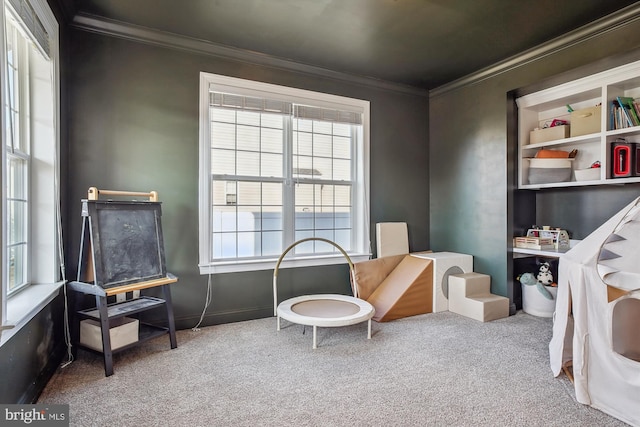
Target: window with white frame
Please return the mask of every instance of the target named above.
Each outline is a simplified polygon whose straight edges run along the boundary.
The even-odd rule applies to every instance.
[[[0,73],[2,82],[2,198],[2,237],[0,270],[2,274],[2,291],[0,295],[0,319],[3,329],[22,326],[39,306],[51,298],[60,281],[58,251],[59,237],[57,171],[58,141],[58,23],[45,0],[3,0],[1,9],[2,33],[2,65]],[[0,342],[4,343],[8,334],[4,331]]]
[[[225,272],[274,268],[274,262],[289,245],[307,237],[320,237],[336,243],[353,258],[369,258],[368,184],[368,163],[369,105],[366,101],[205,73],[201,73],[200,138],[200,268],[202,273]],[[288,258],[291,265],[312,265],[345,262],[334,246],[318,240],[310,240],[295,246]]]

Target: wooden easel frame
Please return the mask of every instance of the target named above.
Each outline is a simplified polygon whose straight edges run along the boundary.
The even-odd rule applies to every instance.
[[[95,257],[91,241],[89,215],[83,207],[83,224],[78,265],[77,280],[69,283],[70,289],[79,293],[95,295],[96,309],[80,310],[77,297],[75,312],[79,321],[74,322],[73,341],[81,346],[79,336],[79,322],[81,318],[99,321],[101,329],[102,345],[104,359],[105,375],[109,376],[113,374],[113,353],[110,334],[111,320],[164,305],[167,313],[167,328],[144,324],[140,326],[145,328],[145,334],[138,342],[122,347],[118,351],[128,348],[140,342],[165,333],[169,333],[171,349],[177,348],[174,317],[170,290],[169,285],[178,281],[177,277],[169,273],[164,277],[114,287],[104,288],[95,283]],[[158,202],[158,194],[154,190],[148,193],[106,190],[99,190],[92,186],[88,192],[88,200],[98,200],[100,195],[109,195],[129,197],[146,197],[152,202]],[[141,297],[139,291],[155,287],[160,287],[163,294],[163,299],[151,297]],[[109,304],[107,298],[112,296],[116,296],[116,303]],[[133,299],[126,300],[127,293],[133,293]]]

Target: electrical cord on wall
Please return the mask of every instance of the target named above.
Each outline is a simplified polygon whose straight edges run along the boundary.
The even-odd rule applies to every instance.
[[[191,330],[195,332],[200,330],[200,326],[203,321],[205,313],[211,302],[212,296],[212,281],[211,274],[208,274],[207,289],[206,297],[205,301],[205,305],[201,314],[199,321]]]
[[[60,202],[60,187],[58,173],[57,154],[54,154],[54,188],[56,208],[56,217],[58,229],[58,256],[63,284],[64,302],[64,312],[63,316],[64,328],[64,337],[67,348],[67,361],[61,365],[62,369],[66,367],[74,361],[72,350],[72,345],[69,321],[69,307],[67,291],[66,266],[65,262],[63,236]],[[54,128],[55,126],[55,119],[54,121]]]
[[[63,322],[64,334],[64,338],[67,349],[67,361],[62,364],[60,368],[65,368],[74,361],[72,350],[72,344],[69,321],[69,308],[67,290],[66,267],[64,253],[63,230],[62,226],[60,185],[58,157],[58,143],[53,154],[54,178],[54,198],[57,229],[57,233],[58,259],[60,267],[61,278],[63,283],[64,305]],[[54,67],[50,67],[50,76],[52,96],[52,100],[58,99],[56,95],[56,77],[54,73]],[[53,130],[54,138],[58,141],[60,140],[58,132],[59,132],[57,120],[59,116],[59,112],[53,120]]]
[[[64,254],[64,250],[61,213],[60,205],[59,182],[58,174],[54,173],[54,186],[56,209],[56,218],[58,229],[58,256],[63,284],[64,302],[64,311],[63,315],[64,331],[64,337],[67,348],[67,361],[61,365],[63,369],[73,362],[74,358],[73,359],[71,336],[69,322],[69,314],[67,290],[66,268]],[[56,162],[57,155],[54,155],[54,162]],[[56,169],[58,165],[54,165],[54,172]]]

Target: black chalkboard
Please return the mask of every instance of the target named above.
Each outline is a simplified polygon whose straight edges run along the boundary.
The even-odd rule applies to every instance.
[[[161,219],[161,207],[160,202],[112,201],[87,200],[82,212],[88,216],[94,264],[94,283],[104,288],[109,288],[166,277],[166,271]]]

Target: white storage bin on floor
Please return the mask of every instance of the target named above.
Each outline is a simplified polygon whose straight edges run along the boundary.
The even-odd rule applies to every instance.
[[[542,295],[536,286],[521,285],[522,287],[522,307],[524,312],[539,317],[552,317],[555,310],[557,291],[557,287],[545,286],[546,289],[550,292],[553,297],[553,300],[549,300]]]

